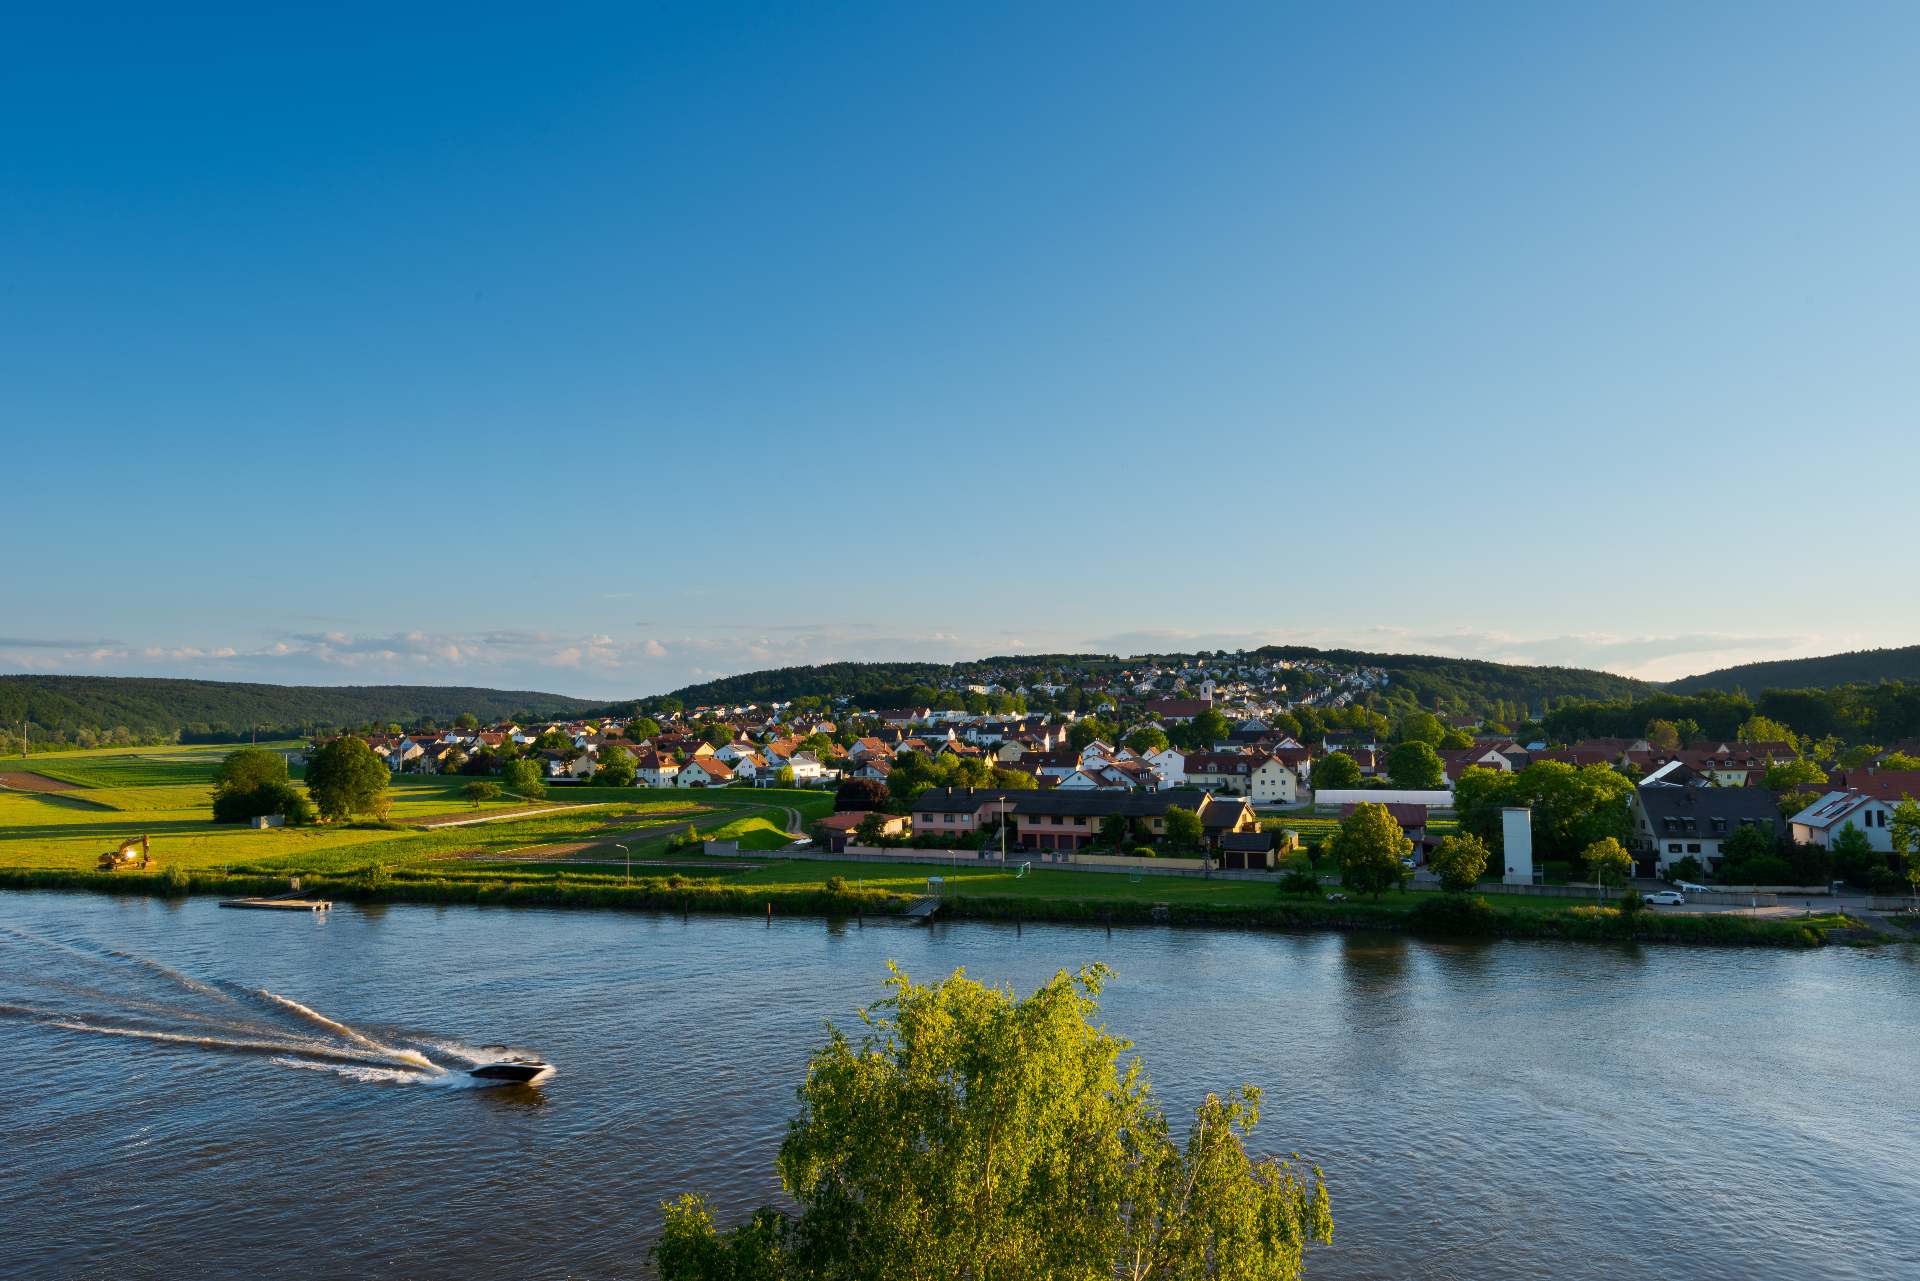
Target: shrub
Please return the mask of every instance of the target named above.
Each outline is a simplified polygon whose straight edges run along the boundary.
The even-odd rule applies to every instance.
[[[1498,933],[1500,921],[1499,913],[1484,897],[1448,894],[1427,896],[1407,914],[1408,929],[1418,932],[1482,936]]]
[[[1320,882],[1310,872],[1295,869],[1286,874],[1279,882],[1279,891],[1284,894],[1306,896],[1317,896],[1321,890]]]
[[[392,878],[388,868],[382,863],[376,862],[369,865],[364,869],[360,878],[360,888],[371,893],[381,893],[390,887]]]
[[[1149,858],[1159,858],[1159,851],[1150,845],[1135,845],[1128,852],[1132,857]]]
[[[170,895],[183,895],[190,892],[192,883],[191,875],[184,868],[177,866],[169,866],[160,877],[163,891]]]
[[[1696,883],[1703,881],[1705,874],[1704,868],[1697,857],[1688,855],[1669,864],[1665,878],[1670,882],[1684,880]]]
[[[848,892],[849,887],[844,877],[837,875],[827,877],[825,884],[826,890],[831,893],[840,894]]]
[[[1629,887],[1619,901],[1618,908],[1622,915],[1630,917],[1642,912],[1646,906],[1643,898],[1637,889]]]

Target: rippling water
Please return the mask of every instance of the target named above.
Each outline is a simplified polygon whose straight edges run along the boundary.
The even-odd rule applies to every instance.
[[[957,924],[915,927],[455,908],[337,909],[330,918],[220,911],[212,902],[0,894],[0,1050],[14,1078],[0,1105],[0,1273],[10,1277],[642,1277],[662,1198],[700,1188],[731,1213],[778,1197],[771,1162],[820,1027],[878,996],[887,959],[929,979],[964,964],[972,975],[1029,989],[1057,969],[1101,959],[1119,972],[1103,1003],[1110,1027],[1134,1040],[1170,1110],[1244,1079],[1268,1089],[1258,1148],[1302,1152],[1325,1167],[1333,1195],[1337,1242],[1309,1257],[1312,1277],[1920,1277],[1911,1231],[1920,1202],[1920,965],[1912,948],[1806,954],[1502,943],[1438,945],[1396,938]],[[464,1068],[493,1044],[539,1052],[560,1069],[542,1092],[465,1088]]]

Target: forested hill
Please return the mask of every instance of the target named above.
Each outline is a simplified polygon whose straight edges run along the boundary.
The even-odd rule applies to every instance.
[[[132,677],[0,675],[0,732],[17,733],[23,719],[31,723],[31,738],[75,742],[82,731],[103,738],[123,728],[135,741],[217,739],[245,735],[258,725],[263,735],[389,722],[411,725],[427,717],[447,724],[464,711],[487,721],[516,715],[547,716],[583,711],[597,705],[594,701],[541,692],[429,686],[361,686],[319,687]]]
[[[683,687],[670,696],[689,706],[780,701],[801,697],[844,695],[869,704],[903,703],[924,698],[926,691],[970,683],[1029,684],[1043,679],[1068,684],[1092,684],[1125,668],[1148,664],[1259,662],[1275,659],[1315,661],[1343,668],[1379,668],[1387,672],[1389,690],[1409,692],[1425,706],[1445,705],[1484,708],[1504,700],[1533,706],[1572,698],[1605,701],[1645,697],[1659,691],[1645,682],[1600,671],[1557,667],[1536,667],[1432,656],[1386,654],[1292,646],[1271,646],[1249,652],[1241,659],[1173,653],[1124,660],[1113,655],[1073,654],[1003,656],[962,663],[836,663],[758,671]]]
[[[1537,704],[1546,699],[1578,698],[1600,701],[1644,697],[1657,692],[1657,686],[1637,679],[1593,669],[1512,664],[1442,656],[1376,653],[1346,650],[1321,650],[1300,646],[1269,646],[1253,652],[1261,656],[1380,668],[1387,672],[1391,686],[1411,690],[1424,706],[1433,706],[1438,700],[1471,703],[1506,700]]]
[[[1742,689],[1753,694],[1769,689],[1812,689],[1858,684],[1870,685],[1888,681],[1920,683],[1920,645],[1904,647],[1862,650],[1821,657],[1742,664],[1672,681],[1667,687],[1677,693]]]

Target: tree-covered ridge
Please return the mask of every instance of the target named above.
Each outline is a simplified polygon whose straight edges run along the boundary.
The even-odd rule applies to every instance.
[[[124,729],[128,741],[212,741],[250,734],[256,726],[263,736],[277,737],[386,721],[412,725],[428,719],[446,722],[467,711],[484,720],[524,716],[538,717],[576,713],[596,705],[592,701],[543,692],[401,685],[320,687],[136,677],[0,675],[0,730],[17,737],[23,720],[29,723],[30,742],[73,742],[83,733],[104,738]]]
[[[1920,684],[1920,645],[1895,648],[1868,649],[1821,657],[1748,663],[1690,676],[1669,683],[1668,688],[1681,693],[1722,690],[1806,689],[1896,681]]]
[[[1222,661],[1215,656],[1192,653],[1161,653],[1129,660],[1106,654],[1061,654],[1000,656],[952,664],[917,662],[841,662],[757,671],[682,687],[671,695],[689,707],[783,701],[804,697],[846,697],[864,705],[907,704],[925,700],[929,691],[997,680],[1010,671],[1052,676],[1070,685],[1107,677],[1132,665]],[[1381,654],[1348,650],[1321,650],[1303,646],[1267,646],[1244,654],[1249,663],[1282,659],[1385,671],[1389,689],[1409,691],[1422,705],[1482,709],[1504,702],[1536,706],[1547,700],[1577,699],[1606,700],[1648,696],[1658,689],[1649,683],[1600,671],[1559,667],[1533,667],[1436,656]]]
[[[1599,670],[1551,666],[1534,666],[1430,655],[1375,653],[1341,649],[1323,650],[1302,646],[1268,646],[1252,652],[1253,656],[1379,668],[1388,674],[1390,686],[1410,690],[1424,706],[1456,704],[1475,705],[1506,700],[1536,705],[1544,699],[1574,698],[1604,700],[1647,696],[1658,688],[1648,682]]]

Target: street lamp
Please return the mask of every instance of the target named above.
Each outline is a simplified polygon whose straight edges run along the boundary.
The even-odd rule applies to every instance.
[[[620,848],[626,857],[626,865],[624,878],[624,882],[630,883],[631,871],[631,855],[629,847],[626,844],[615,842],[616,848]]]

